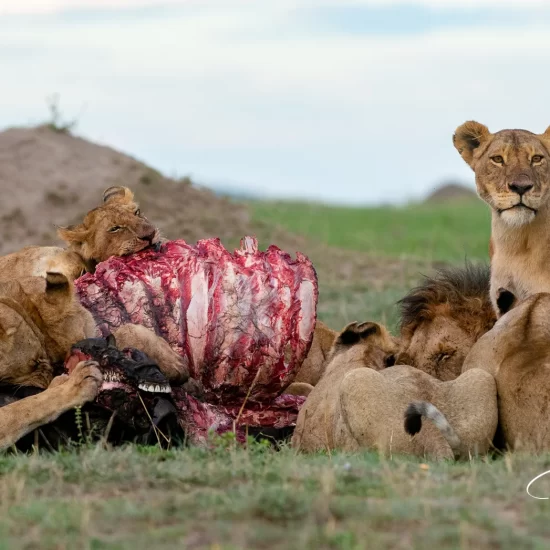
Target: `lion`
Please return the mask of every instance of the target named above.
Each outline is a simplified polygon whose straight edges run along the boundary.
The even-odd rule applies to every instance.
[[[0,384],[38,387],[46,391],[0,408],[0,448],[8,446],[37,427],[53,421],[69,409],[94,399],[103,379],[94,361],[81,362],[69,376],[54,377],[55,370],[61,366],[71,347],[75,342],[98,335],[92,315],[77,300],[72,281],[63,273],[48,272],[45,277],[35,276],[0,283]],[[120,348],[131,347],[140,349],[156,363],[169,380],[177,384],[186,382],[189,376],[181,358],[171,349],[169,345],[146,327],[135,325],[124,325],[112,332]]]
[[[404,453],[435,458],[466,458],[475,454],[485,454],[490,449],[497,426],[497,398],[494,377],[476,368],[452,381],[442,382],[419,370],[405,365],[392,366],[396,343],[383,326],[368,322],[360,324],[354,323],[347,326],[335,341],[324,376],[312,391],[299,413],[292,443],[296,449],[307,452],[336,449],[355,452],[360,449],[376,449],[385,454]],[[409,436],[420,431],[422,415],[433,420],[414,437]]]
[[[111,257],[129,255],[160,243],[160,233],[141,212],[132,192],[129,188],[117,186],[106,189],[103,194],[103,205],[96,208],[87,213],[81,224],[58,228],[58,236],[67,243],[69,249],[75,252],[81,257],[88,272],[93,272],[97,264]]]
[[[479,339],[465,359],[462,372],[466,373],[481,369],[495,378],[498,392],[499,426],[504,445],[510,449],[532,451],[550,451],[550,430],[548,419],[550,400],[550,293],[538,293],[519,303],[512,295],[499,302],[505,305],[495,326]]]
[[[73,281],[86,272],[94,272],[97,264],[113,256],[122,256],[138,252],[148,247],[159,245],[161,240],[159,231],[142,215],[131,190],[126,187],[117,186],[106,189],[103,194],[103,205],[88,212],[81,224],[58,228],[58,236],[67,243],[68,249],[52,246],[30,246],[0,258],[0,280],[9,280],[32,276],[44,276],[48,272],[63,273]]]
[[[500,288],[508,290],[520,301],[535,293],[550,292],[550,249],[548,245],[548,236],[550,229],[550,127],[542,134],[535,134],[525,130],[502,130],[492,134],[485,125],[470,120],[457,128],[453,136],[453,144],[464,160],[474,170],[478,194],[492,209],[492,227],[490,244],[491,268],[490,294],[493,307],[498,315],[497,296]]]
[[[476,341],[495,324],[496,318],[489,295],[490,271],[488,265],[476,265],[466,262],[465,266],[439,269],[433,277],[425,277],[423,282],[398,302],[401,311],[399,351],[396,358],[397,362],[415,367],[442,381],[453,380],[461,374],[464,359]]]
[[[337,336],[337,332],[331,329],[321,321],[317,321],[315,328],[311,346],[307,356],[299,369],[293,382],[287,388],[284,393],[289,394],[307,396],[322,377],[325,368],[328,355]]]
[[[84,308],[77,299],[72,281],[63,274],[50,272],[44,277],[28,277],[0,283],[0,383],[47,388],[52,380],[55,366],[63,362],[72,345],[76,342],[97,335],[97,329],[91,313]],[[134,347],[140,349],[156,362],[168,379],[176,383],[182,383],[187,380],[188,374],[179,355],[162,339],[145,327],[127,324],[118,328],[112,333],[120,347]]]

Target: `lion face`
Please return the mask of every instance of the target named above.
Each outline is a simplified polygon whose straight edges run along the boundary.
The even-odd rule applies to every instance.
[[[524,130],[504,130],[491,134],[486,126],[473,121],[469,121],[458,127],[453,137],[453,143],[460,154],[475,172],[478,194],[487,203],[503,222],[512,227],[518,227],[528,224],[534,220],[539,210],[546,208],[550,194],[550,166],[549,162],[550,128],[540,136]]]
[[[104,192],[104,204],[88,213],[80,225],[59,229],[58,233],[61,238],[68,243],[69,247],[77,252],[87,261],[98,263],[104,261],[113,256],[122,256],[135,253],[159,242],[160,238],[159,232],[141,212],[138,206],[133,200],[133,193],[126,187],[111,187]]]
[[[477,334],[467,330],[448,312],[440,311],[431,319],[424,320],[415,326],[409,337],[403,339],[403,345],[397,356],[397,362],[417,368],[440,380],[445,381],[453,380],[460,375],[464,359],[476,340]]]

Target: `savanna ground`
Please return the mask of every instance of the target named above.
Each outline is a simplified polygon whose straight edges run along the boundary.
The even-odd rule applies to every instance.
[[[434,548],[490,548],[539,549],[550,547],[549,501],[531,499],[524,490],[529,480],[550,468],[550,455],[537,457],[511,455],[459,464],[425,462],[417,458],[380,457],[376,453],[297,455],[289,447],[277,452],[256,443],[245,449],[236,448],[230,437],[214,441],[212,450],[191,449],[162,451],[152,448],[129,447],[112,450],[87,446],[55,454],[42,453],[29,456],[6,455],[0,458],[0,548],[132,548],[291,549]],[[315,260],[321,283],[319,316],[336,329],[351,320],[379,320],[394,326],[398,317],[394,303],[417,280],[419,271],[429,273],[436,265],[487,260],[488,214],[481,203],[446,205],[417,205],[404,208],[351,209],[297,204],[251,203],[255,218],[265,224],[277,223],[290,231],[305,235],[304,250]],[[542,478],[535,488],[540,496],[550,496],[550,479]]]

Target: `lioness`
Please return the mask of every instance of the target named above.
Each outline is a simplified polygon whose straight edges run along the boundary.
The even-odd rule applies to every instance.
[[[508,304],[513,303],[513,298],[506,301],[507,306],[500,312],[501,316],[493,328],[480,338],[465,359],[463,370],[465,374],[481,369],[495,377],[498,393],[499,426],[505,443],[509,448],[533,451],[550,450],[550,426],[548,419],[550,400],[550,294],[541,293],[532,296],[517,305],[507,312]]]
[[[504,288],[513,293],[519,301],[539,292],[550,292],[550,249],[548,237],[550,230],[550,210],[549,206],[550,192],[550,127],[542,134],[535,134],[525,130],[504,130],[491,134],[487,127],[477,122],[469,121],[457,128],[453,137],[453,143],[464,160],[468,163],[475,173],[478,194],[492,209],[492,231],[490,245],[491,267],[491,299],[497,315],[499,310],[496,302],[499,289]]]
[[[324,376],[312,391],[299,413],[292,443],[298,449],[309,452],[325,449],[357,450],[361,448],[374,448],[386,453],[405,453],[430,456],[436,458],[462,458],[488,452],[497,427],[496,385],[492,376],[478,369],[471,371],[450,382],[442,382],[415,368],[403,365],[391,367],[396,344],[385,328],[375,323],[351,323],[336,339]],[[435,424],[428,423],[414,439],[405,431],[404,414],[407,410],[407,430],[413,434],[420,430],[420,416],[428,416]]]

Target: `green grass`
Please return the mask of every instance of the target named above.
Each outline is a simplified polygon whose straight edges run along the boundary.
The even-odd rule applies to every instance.
[[[6,456],[0,460],[0,548],[140,549],[185,548],[236,549],[353,549],[374,548],[547,549],[550,535],[548,520],[550,503],[531,499],[524,491],[530,479],[549,468],[550,456],[531,458],[516,455],[485,462],[423,464],[420,459],[402,457],[387,460],[373,453],[302,456],[287,448],[277,452],[255,445],[248,449],[236,449],[230,444],[207,450],[162,451],[134,447],[108,451],[96,447],[77,452],[25,457]],[[550,495],[550,482],[541,481],[536,490]]]
[[[289,230],[336,248],[361,251],[376,256],[387,256],[397,258],[420,258],[432,261],[462,261],[466,256],[470,259],[487,259],[490,233],[490,215],[487,207],[478,199],[434,206],[433,204],[416,204],[403,207],[354,208],[329,206],[320,204],[283,202],[250,202],[253,214],[257,220],[278,224]]]

